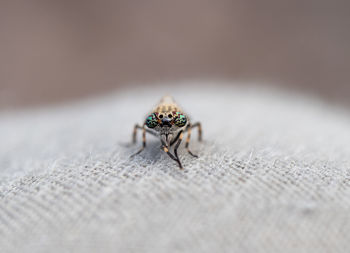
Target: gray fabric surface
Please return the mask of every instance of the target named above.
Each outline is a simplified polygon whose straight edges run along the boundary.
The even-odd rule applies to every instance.
[[[171,89],[128,90],[120,94],[63,106],[12,113],[0,113],[0,252],[291,252],[350,252],[350,120],[347,112],[311,98],[303,98],[269,90],[200,87],[195,84],[185,83]],[[193,134],[192,150],[201,156],[197,159],[191,158],[182,148],[180,152],[185,170],[181,172],[174,162],[159,151],[159,141],[148,136],[148,147],[140,156],[130,159],[130,155],[140,147],[140,140],[136,146],[129,145],[133,123],[141,123],[147,113],[165,92],[169,90],[180,104],[194,119],[203,122],[204,142],[199,144]]]

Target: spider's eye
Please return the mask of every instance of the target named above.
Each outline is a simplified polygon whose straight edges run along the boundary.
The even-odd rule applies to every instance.
[[[170,114],[169,113],[168,118],[172,118],[172,114]]]
[[[187,119],[185,115],[178,113],[177,114],[174,122],[176,126],[181,127],[185,126],[187,122]]]
[[[146,119],[146,124],[148,128],[153,128],[157,126],[158,125],[158,121],[155,114],[153,114],[149,115]]]
[[[163,118],[163,115],[161,114],[160,113],[159,118]]]

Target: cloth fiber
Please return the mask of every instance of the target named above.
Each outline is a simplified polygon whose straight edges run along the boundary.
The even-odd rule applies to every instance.
[[[318,252],[350,252],[350,119],[347,111],[313,98],[289,94],[270,89],[242,88],[188,82],[161,88],[141,88],[72,104],[17,112],[1,112],[0,117],[0,252],[153,252]],[[194,130],[190,147],[199,156],[198,160],[188,155],[182,144],[179,154],[185,169],[180,171],[175,162],[160,150],[159,140],[147,135],[147,147],[139,156],[129,158],[141,145],[139,132],[137,145],[130,145],[134,123],[142,123],[147,114],[163,95],[170,92],[192,119],[203,123],[203,143],[198,142]]]

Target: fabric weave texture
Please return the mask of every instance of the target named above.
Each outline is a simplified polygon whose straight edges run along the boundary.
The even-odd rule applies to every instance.
[[[204,85],[200,83],[183,83],[176,86],[133,90],[67,105],[16,112],[1,112],[0,118],[0,252],[212,252],[350,252],[350,119],[347,111],[310,97],[302,97],[268,89],[241,88],[225,86]],[[175,162],[160,150],[159,140],[147,135],[147,149],[136,158],[129,158],[141,145],[139,132],[137,145],[131,145],[131,132],[135,123],[142,123],[147,113],[168,90],[194,121],[202,121],[204,142],[199,143],[194,130],[190,146],[193,152],[199,155],[198,159],[189,156],[181,144],[180,150],[184,171],[179,170]]]

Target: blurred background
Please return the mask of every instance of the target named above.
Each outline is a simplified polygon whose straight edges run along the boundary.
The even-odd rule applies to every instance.
[[[350,91],[350,1],[342,0],[267,0],[263,1],[225,0],[130,1],[124,0],[22,0],[1,0],[0,8],[0,108],[13,108],[55,103],[97,95],[135,85],[148,85],[155,83],[188,79],[233,80],[257,81],[261,83],[270,83],[284,88],[318,95],[332,101],[347,101]]]

